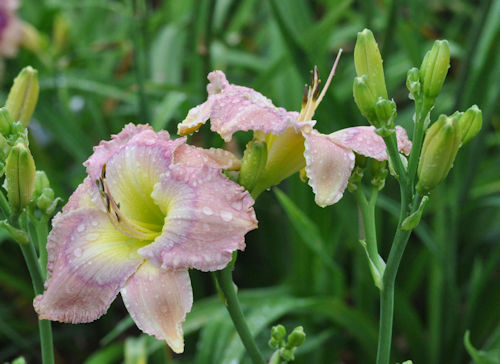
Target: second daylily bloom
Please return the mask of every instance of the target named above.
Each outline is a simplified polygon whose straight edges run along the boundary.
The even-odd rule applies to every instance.
[[[18,0],[0,0],[0,57],[12,57],[16,55],[20,43],[21,43],[23,36],[23,23],[17,18],[16,12],[19,6]]]
[[[187,117],[178,127],[179,134],[184,135],[194,132],[210,118],[212,130],[220,134],[225,141],[230,141],[234,132],[253,130],[256,138],[265,139],[268,151],[268,157],[265,169],[252,192],[254,196],[304,168],[314,193],[316,203],[322,207],[336,203],[341,198],[346,187],[355,162],[354,152],[378,160],[387,160],[385,143],[372,126],[363,126],[348,128],[326,135],[320,133],[314,129],[315,122],[312,118],[332,79],[340,56],[340,51],[322,91],[318,72],[316,67],[312,75],[311,84],[306,87],[301,112],[291,112],[273,105],[272,101],[253,89],[229,84],[223,72],[219,71],[212,72],[207,76],[210,82],[207,87],[208,95],[207,101],[190,110]],[[411,144],[404,129],[396,126],[399,151],[410,154]]]
[[[188,268],[206,271],[223,269],[231,260],[233,251],[245,249],[244,235],[257,226],[253,205],[254,201],[244,189],[224,176],[220,170],[235,167],[239,162],[231,153],[215,149],[207,150],[186,145],[185,138],[171,140],[166,132],[155,133],[149,126],[137,126],[130,124],[109,142],[102,142],[85,164],[89,175],[73,194],[65,207],[53,220],[53,228],[48,238],[48,278],[43,295],[35,297],[34,305],[41,318],[72,323],[90,322],[102,316],[119,292],[134,321],[144,332],[166,341],[175,352],[184,351],[182,324],[193,303]]]

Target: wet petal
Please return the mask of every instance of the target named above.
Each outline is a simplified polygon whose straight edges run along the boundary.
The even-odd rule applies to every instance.
[[[252,206],[254,202],[248,193],[240,186],[226,178],[218,170],[205,166],[201,168],[186,167],[179,165],[174,165],[169,172],[162,176],[161,182],[156,185],[152,195],[154,199],[166,216],[162,234],[151,244],[141,249],[139,253],[147,259],[167,268],[176,269],[196,268],[205,271],[211,271],[221,269],[231,260],[232,252],[238,249],[243,250],[245,246],[244,241],[244,235],[249,231],[257,227],[257,223]]]
[[[99,210],[82,208],[65,214],[55,222],[53,229],[49,235],[47,245],[49,261],[47,266],[50,278],[45,283],[45,292],[35,298],[34,303],[35,310],[40,314],[40,318],[59,321],[75,323],[92,321],[104,314],[122,286],[144,260],[136,253],[141,244],[136,240],[120,234],[111,223],[107,216]]]
[[[87,172],[91,178],[93,180],[97,179],[101,172],[102,165],[108,161],[113,154],[126,145],[136,142],[142,144],[151,145],[157,143],[168,142],[170,139],[169,135],[165,130],[157,133],[148,125],[135,125],[130,123],[125,126],[119,134],[113,135],[111,141],[102,141],[98,146],[94,147],[94,152],[92,155],[84,164],[87,168]]]
[[[215,168],[230,170],[239,170],[241,166],[241,161],[232,153],[223,149],[215,148],[205,149],[192,146],[185,144],[183,144],[174,150],[174,163],[192,167],[200,167],[204,165]]]
[[[77,188],[70,197],[66,205],[62,209],[62,213],[66,213],[79,208],[90,208],[95,207],[95,205],[91,198],[90,190],[93,183],[88,176],[84,180]]]
[[[338,144],[350,149],[359,154],[382,161],[383,160],[387,160],[386,147],[385,143],[382,137],[375,133],[375,127],[371,126],[360,126],[358,127],[353,127],[340,130],[329,135],[330,138]],[[411,142],[409,141],[405,130],[397,125],[396,130],[399,150],[408,154],[411,149]]]
[[[308,183],[312,188],[315,195],[315,202],[322,207],[333,204],[340,200],[346,187],[355,162],[354,153],[350,150],[338,145],[329,138],[329,136],[321,134],[314,130],[308,133],[304,132],[305,142],[305,147],[306,171],[309,179]]]
[[[174,271],[159,268],[146,261],[129,280],[121,291],[123,300],[136,325],[144,332],[155,337],[160,340],[165,340],[175,353],[183,353],[184,345],[182,324],[187,314],[191,309],[193,299],[189,275],[186,270]]]
[[[282,134],[298,117],[298,112],[289,112],[273,105],[272,101],[253,89],[234,85],[228,85],[221,71],[211,74],[214,80],[208,85],[209,96],[206,102],[190,110],[187,117],[178,127],[179,134],[186,135],[197,129],[210,118],[212,131],[219,133],[226,142],[231,140],[233,134],[238,131],[258,130],[265,133]]]

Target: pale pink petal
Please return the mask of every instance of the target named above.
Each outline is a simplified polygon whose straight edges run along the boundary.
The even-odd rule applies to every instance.
[[[137,326],[144,332],[155,337],[160,340],[165,340],[175,353],[183,353],[184,345],[182,324],[187,314],[191,309],[193,299],[189,275],[186,270],[176,271],[166,270],[145,262],[129,280],[121,291],[124,303]]]
[[[92,179],[94,180],[100,176],[102,165],[108,161],[113,154],[126,145],[137,142],[138,144],[147,145],[151,145],[157,143],[167,143],[170,139],[168,132],[164,131],[157,133],[148,125],[136,125],[129,123],[122,130],[119,134],[113,135],[111,141],[102,141],[98,146],[94,147],[94,152],[88,160],[84,164],[87,168],[87,172]]]
[[[90,191],[93,183],[89,177],[86,177],[84,180],[77,188],[70,197],[66,205],[62,209],[62,213],[66,213],[79,208],[90,208],[95,207],[95,205],[91,198]]]
[[[99,210],[82,208],[65,214],[58,219],[49,235],[47,247],[49,259],[48,268],[49,278],[45,283],[45,292],[35,298],[34,303],[35,310],[40,314],[40,318],[59,321],[75,323],[92,321],[103,315],[125,282],[144,260],[136,253],[142,243],[119,233],[111,223],[107,216]]]
[[[279,108],[273,105],[272,101],[253,89],[234,85],[228,85],[224,75],[221,71],[215,71],[208,76],[211,82],[207,88],[209,92],[208,101],[190,110],[186,119],[178,126],[178,130],[181,135],[186,135],[197,129],[210,118],[212,131],[219,133],[226,142],[231,140],[232,136],[235,132],[252,130],[266,133],[281,134],[298,118],[298,112],[288,112],[283,108]]]
[[[347,185],[353,168],[355,160],[354,153],[350,150],[339,145],[332,141],[329,136],[321,134],[314,130],[308,133],[304,132],[305,142],[305,146],[306,172],[309,179],[308,183],[312,188],[315,195],[315,202],[322,207],[333,204],[340,200]]]
[[[353,127],[340,130],[329,135],[330,138],[338,144],[346,148],[348,148],[359,154],[382,161],[383,160],[387,160],[386,147],[385,143],[382,137],[375,133],[375,126],[360,126],[358,127]],[[404,129],[398,126],[396,128],[398,143],[398,149],[408,154],[411,149],[411,143],[408,138]]]
[[[19,46],[23,39],[23,22],[14,14],[10,14],[7,12],[2,15],[2,9],[0,9],[0,20],[6,22],[2,30],[2,25],[0,25],[0,57],[13,57],[17,54]],[[6,19],[2,19],[3,16]]]
[[[230,170],[239,170],[241,166],[241,161],[232,153],[223,149],[215,148],[205,149],[192,146],[185,144],[183,144],[174,150],[174,163],[184,165],[182,166],[200,167],[204,165],[215,168]]]
[[[201,168],[174,165],[169,172],[162,176],[161,182],[156,185],[152,195],[154,199],[166,216],[162,234],[151,244],[141,249],[139,253],[147,259],[171,269],[181,269],[194,268],[205,271],[210,271],[222,269],[231,260],[232,252],[238,249],[243,250],[245,246],[244,241],[244,235],[249,231],[257,227],[257,223],[254,211],[252,207],[254,202],[247,191],[224,176],[218,170],[205,166]]]

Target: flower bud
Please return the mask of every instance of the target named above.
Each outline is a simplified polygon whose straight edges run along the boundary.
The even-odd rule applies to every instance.
[[[377,188],[379,191],[383,189],[385,185],[385,181],[388,174],[387,163],[386,161],[379,161],[375,159],[370,160],[371,180],[371,185]]]
[[[445,40],[436,40],[431,50],[426,53],[420,68],[420,79],[424,96],[432,100],[433,100],[437,97],[441,90],[449,68],[450,66],[450,50],[448,42]]]
[[[14,213],[19,213],[30,201],[34,190],[35,170],[35,166],[33,158],[27,146],[21,143],[19,143],[12,147],[7,158],[5,170],[6,178],[6,186],[8,201]]]
[[[239,178],[238,182],[249,191],[252,191],[263,172],[267,161],[267,147],[265,142],[257,140],[253,140],[247,144],[242,160]]]
[[[358,33],[354,53],[354,59],[357,76],[367,75],[368,79],[368,83],[370,88],[376,97],[376,98],[381,97],[387,99],[388,97],[386,88],[382,63],[383,62],[376,42],[372,32],[368,29],[364,29],[363,31]]]
[[[368,81],[368,77],[365,75],[363,75],[354,79],[353,87],[353,91],[354,99],[360,111],[365,118],[372,124],[377,124],[378,120],[375,111],[375,105],[377,102],[377,98],[369,86]]]
[[[387,136],[394,131],[395,126],[394,121],[396,114],[396,105],[394,101],[380,98],[375,105],[375,113],[377,117],[378,123],[377,127],[382,130],[376,131],[383,136]]]
[[[297,326],[288,337],[287,348],[297,347],[301,345],[305,342],[306,336],[302,326]]]
[[[26,128],[34,111],[38,98],[39,91],[38,74],[36,70],[29,66],[21,71],[14,81],[13,85],[10,90],[6,103],[6,107],[14,121],[21,121],[22,125]]]
[[[284,346],[284,339],[286,335],[286,330],[284,326],[280,324],[280,325],[273,326],[271,329],[271,337],[268,344],[271,348],[275,349]]]
[[[476,106],[478,105],[474,105],[466,111],[461,116],[459,120],[459,127],[461,131],[461,144],[464,145],[470,141],[474,137],[478,134],[482,126],[482,114],[481,110]]]
[[[407,74],[406,85],[410,93],[410,99],[416,100],[420,95],[421,90],[420,75],[420,71],[416,68],[414,67],[409,70]]]
[[[0,108],[0,132],[3,136],[7,136],[10,134],[11,130],[11,125],[12,125],[14,121],[11,116],[7,109],[5,107],[1,107],[3,108]]]
[[[427,130],[423,145],[418,167],[418,175],[419,179],[416,187],[418,192],[422,194],[426,194],[442,181],[447,175],[452,166],[459,148],[461,139],[461,135],[457,117],[448,117],[442,114],[437,121]]]

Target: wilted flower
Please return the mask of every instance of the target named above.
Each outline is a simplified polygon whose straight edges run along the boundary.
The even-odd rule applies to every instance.
[[[74,323],[93,321],[104,314],[119,291],[127,308],[138,327],[149,334],[166,341],[175,352],[183,352],[182,324],[193,303],[188,268],[206,271],[223,269],[232,258],[232,251],[245,248],[244,235],[257,226],[253,205],[254,201],[244,189],[224,176],[220,171],[240,162],[230,153],[215,149],[204,150],[187,145],[184,138],[171,140],[166,132],[155,133],[149,126],[135,126],[130,124],[110,141],[100,143],[86,163],[88,176],[73,194],[65,207],[54,219],[47,246],[49,257],[48,266],[49,277],[44,294],[35,298],[34,305],[41,318]]]
[[[16,56],[19,45],[23,38],[23,26],[16,14],[19,4],[18,0],[0,0],[0,57],[11,57]]]
[[[309,185],[313,188],[316,203],[321,206],[331,205],[339,200],[342,196],[354,165],[354,152],[379,160],[387,160],[385,143],[372,126],[363,126],[344,129],[325,136],[314,129],[315,122],[312,118],[317,107],[321,101],[332,78],[338,61],[338,56],[324,87],[320,93],[321,82],[316,67],[312,76],[311,85],[306,87],[301,112],[291,112],[273,105],[271,101],[253,89],[229,84],[223,72],[215,71],[208,75],[209,82],[207,89],[209,95],[207,101],[190,110],[187,117],[178,127],[179,134],[186,135],[196,130],[210,118],[211,130],[220,134],[225,141],[230,141],[234,132],[253,130],[257,139],[265,140],[267,147],[267,164],[252,193],[256,195],[269,187],[277,184],[289,176],[305,167]],[[396,127],[399,149],[408,155],[411,145],[403,128]]]

